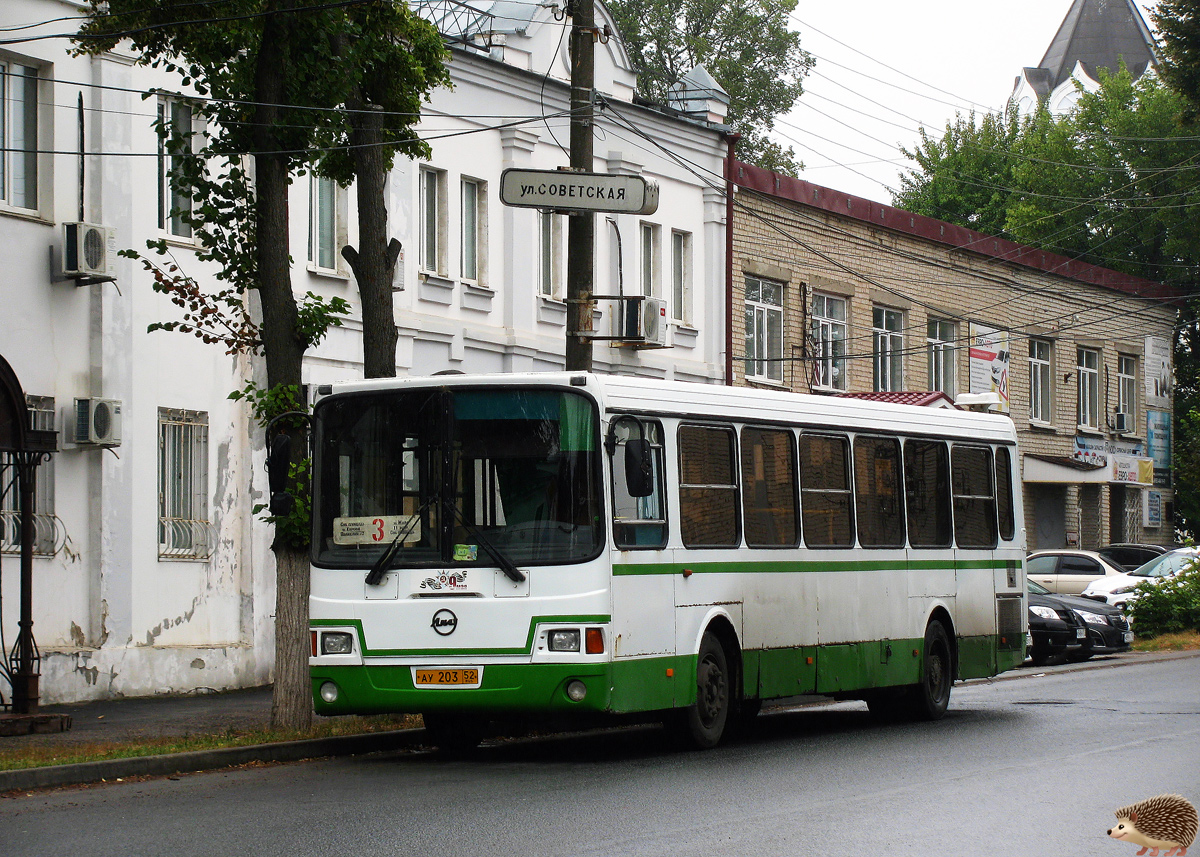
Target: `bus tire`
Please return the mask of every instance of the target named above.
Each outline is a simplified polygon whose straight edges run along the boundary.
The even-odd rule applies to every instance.
[[[940,720],[945,714],[948,707],[953,680],[954,666],[953,652],[949,637],[943,624],[936,620],[929,623],[925,632],[920,682],[910,690],[909,701],[913,719],[931,721]]]
[[[714,633],[704,632],[697,658],[696,673],[697,690],[695,703],[684,710],[684,736],[695,748],[706,749],[714,747],[721,741],[731,714],[733,691],[728,657],[722,644]]]

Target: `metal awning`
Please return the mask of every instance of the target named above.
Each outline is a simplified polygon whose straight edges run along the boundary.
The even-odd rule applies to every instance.
[[[1051,456],[1028,453],[1024,455],[1023,481],[1027,483],[1090,484],[1104,484],[1110,482],[1110,470],[1109,466],[1087,464],[1068,456]]]

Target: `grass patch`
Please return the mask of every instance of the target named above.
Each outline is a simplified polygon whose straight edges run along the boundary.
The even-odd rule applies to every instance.
[[[1161,652],[1195,650],[1200,649],[1200,633],[1194,630],[1174,633],[1169,633],[1146,639],[1137,638],[1132,646],[1134,650],[1145,652]]]
[[[349,717],[330,722],[321,722],[306,731],[264,729],[239,731],[231,729],[218,734],[201,734],[138,739],[125,742],[105,742],[58,745],[32,745],[9,749],[0,744],[0,770],[14,770],[88,762],[240,747],[262,744],[363,734],[420,727],[422,723],[418,715],[382,715],[366,717]]]

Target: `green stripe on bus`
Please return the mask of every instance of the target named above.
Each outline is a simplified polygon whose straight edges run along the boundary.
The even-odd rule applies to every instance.
[[[528,655],[532,653],[536,627],[540,623],[548,623],[572,625],[603,625],[611,622],[611,615],[595,614],[591,615],[542,615],[531,617],[525,645],[521,647],[499,648],[452,648],[446,647],[422,649],[373,649],[368,646],[361,619],[313,619],[309,622],[311,627],[352,627],[356,629],[360,650],[366,657],[433,657],[511,655]]]

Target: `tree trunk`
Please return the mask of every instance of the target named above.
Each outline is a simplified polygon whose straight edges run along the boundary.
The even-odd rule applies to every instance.
[[[306,346],[296,330],[297,306],[291,287],[288,218],[289,156],[282,151],[274,132],[276,123],[286,122],[278,107],[285,99],[283,74],[290,67],[289,54],[294,47],[287,14],[267,16],[256,69],[255,84],[256,261],[263,318],[261,333],[269,388],[301,385],[301,363]],[[306,551],[286,544],[278,538],[272,547],[276,560],[276,644],[272,715],[272,727],[305,730],[312,722],[312,701],[307,666],[309,568]],[[293,440],[293,463],[306,458],[306,444]],[[294,5],[288,0],[277,0],[272,7],[283,11]]]
[[[364,373],[367,378],[395,377],[397,335],[394,313],[392,284],[396,256],[389,252],[385,193],[387,173],[382,144],[382,117],[365,102],[354,100],[347,105],[354,111],[354,128],[350,136],[356,172],[359,231],[359,248],[344,248],[343,255],[351,265],[359,288],[362,309],[363,327]]]

